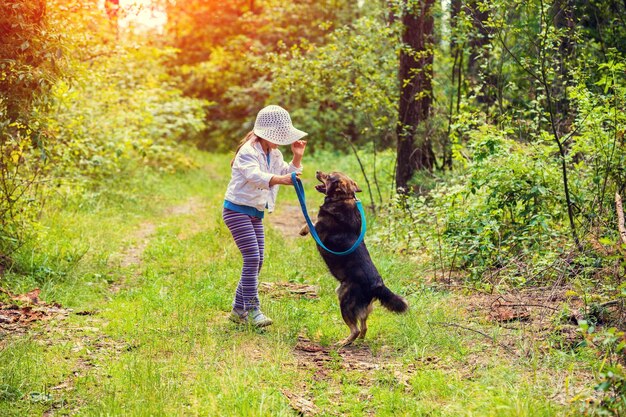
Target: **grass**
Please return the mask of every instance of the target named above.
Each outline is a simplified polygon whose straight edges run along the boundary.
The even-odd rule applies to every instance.
[[[429,287],[421,278],[425,266],[375,246],[369,249],[388,286],[406,296],[412,308],[402,317],[377,308],[370,318],[368,338],[348,353],[373,361],[368,367],[357,361],[346,367],[348,357],[331,346],[348,332],[340,317],[334,290],[336,286],[309,238],[289,238],[267,225],[267,256],[261,280],[307,283],[319,286],[319,299],[261,297],[264,310],[276,323],[264,331],[234,325],[226,321],[240,269],[240,256],[221,218],[221,204],[229,173],[228,156],[198,154],[199,169],[168,175],[147,174],[111,188],[106,195],[87,197],[48,209],[43,220],[47,232],[38,246],[21,252],[18,268],[3,278],[2,285],[17,293],[41,286],[42,298],[87,314],[39,324],[26,334],[5,336],[0,342],[0,415],[169,416],[296,416],[286,391],[313,402],[321,415],[382,416],[543,416],[576,415],[576,406],[567,401],[584,390],[594,358],[577,353],[550,349],[525,357],[511,355],[498,344],[476,333],[432,324],[439,322],[465,323],[464,310],[451,295]],[[301,336],[328,352],[324,362],[316,362],[295,349]],[[355,161],[328,158],[307,163],[320,169],[332,167],[352,172]],[[297,204],[294,194],[284,187],[279,196],[280,207]],[[313,174],[307,170],[304,177],[307,190],[311,188]],[[318,195],[308,195],[310,209],[319,203]],[[497,334],[487,323],[482,331]]]

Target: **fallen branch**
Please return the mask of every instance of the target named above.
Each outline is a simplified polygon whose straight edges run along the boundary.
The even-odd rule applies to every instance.
[[[501,343],[497,342],[494,336],[491,336],[481,331],[454,323],[442,322],[426,322],[430,325],[436,325],[444,327],[454,327],[473,332],[483,336],[489,339],[493,343],[503,348],[512,354],[516,354],[509,347]]]
[[[611,300],[606,302],[605,302],[598,305],[600,308],[604,308],[613,306],[620,305],[622,302],[622,300]]]
[[[540,304],[495,304],[496,307],[534,307],[550,309],[554,311],[558,311],[560,309]]]

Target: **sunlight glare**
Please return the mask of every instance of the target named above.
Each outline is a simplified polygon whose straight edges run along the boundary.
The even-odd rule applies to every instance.
[[[162,32],[167,20],[167,16],[164,10],[152,0],[120,0],[120,8],[122,12],[120,14],[119,24],[121,28],[131,28],[136,31],[153,31]]]

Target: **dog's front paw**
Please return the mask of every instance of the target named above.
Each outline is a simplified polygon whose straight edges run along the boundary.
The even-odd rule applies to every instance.
[[[299,234],[301,236],[307,236],[305,235],[309,234],[309,229],[308,224],[306,224],[300,229]]]

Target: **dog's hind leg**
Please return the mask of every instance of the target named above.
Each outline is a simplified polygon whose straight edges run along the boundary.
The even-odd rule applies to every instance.
[[[366,323],[367,317],[360,319],[360,332],[358,336],[359,338],[364,339],[367,331],[367,325]]]
[[[355,322],[351,324],[347,324],[350,328],[350,335],[345,339],[339,343],[339,347],[344,347],[350,345],[359,335],[359,330]]]
[[[342,347],[349,345],[357,338],[360,332],[357,326],[357,318],[348,302],[348,300],[344,298],[341,302],[341,311],[344,321],[350,329],[350,335],[338,344]]]
[[[358,337],[362,339],[364,339],[367,332],[367,324],[366,322],[369,315],[373,309],[373,303],[370,303],[368,307],[361,314],[359,318],[360,326],[360,332]]]

